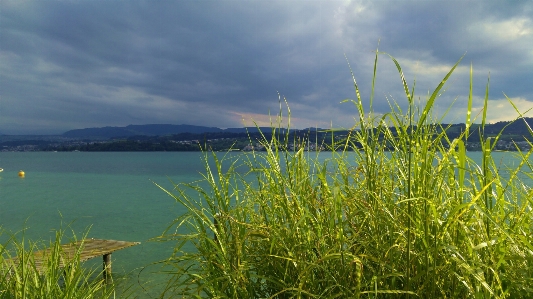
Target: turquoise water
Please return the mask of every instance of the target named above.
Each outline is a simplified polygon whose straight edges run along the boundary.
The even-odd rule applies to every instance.
[[[155,182],[171,190],[173,186],[171,182],[191,182],[200,179],[204,168],[201,153],[169,153],[165,152],[145,153],[27,152],[0,152],[0,168],[5,169],[0,174],[0,226],[6,231],[15,232],[27,227],[25,238],[37,240],[53,240],[55,236],[54,230],[61,227],[66,228],[68,224],[79,236],[89,228],[88,237],[142,242],[140,245],[113,253],[113,275],[136,275],[141,268],[171,256],[173,244],[148,241],[161,234],[174,218],[184,212],[183,208],[153,183]],[[153,265],[142,271],[141,280],[153,279],[148,272],[157,272],[157,268]],[[24,178],[18,178],[19,169],[26,173]],[[0,242],[5,241],[9,234],[3,234],[0,238]],[[94,259],[92,263],[98,266],[102,260]]]
[[[184,213],[184,209],[169,196],[156,186],[154,182],[168,189],[172,189],[172,183],[199,181],[204,173],[203,154],[198,152],[132,152],[128,153],[48,152],[0,152],[0,168],[5,169],[0,174],[0,225],[5,231],[16,232],[26,227],[25,237],[32,239],[54,240],[54,229],[70,226],[79,236],[89,228],[88,237],[129,241],[138,241],[142,244],[113,253],[113,273],[117,276],[130,276],[141,283],[153,280],[165,281],[165,277],[154,278],[159,268],[155,266],[149,266],[139,274],[139,270],[153,263],[167,258],[171,255],[174,244],[148,241],[161,234],[174,218]],[[495,159],[500,165],[517,166],[517,160],[513,153],[492,153]],[[149,298],[157,295],[157,290],[153,290],[138,294],[137,298]],[[480,163],[480,153],[468,153],[476,162]],[[319,155],[320,160],[331,158],[331,153],[324,152]],[[101,259],[96,259],[87,264],[97,267],[101,264]],[[26,173],[24,178],[18,178],[19,169]],[[0,242],[4,242],[8,235],[0,235]]]
[[[90,226],[89,237],[137,241],[143,242],[160,234],[172,220],[183,212],[182,207],[156,186],[154,182],[170,189],[174,186],[169,182],[192,182],[200,179],[204,169],[202,160],[203,154],[196,152],[128,152],[124,153],[52,152],[0,152],[0,168],[5,169],[0,174],[0,226],[9,231],[17,231],[24,227],[28,228],[26,236],[47,239],[54,237],[53,230],[72,222],[71,226],[78,232],[82,232]],[[496,161],[503,165],[516,166],[518,162],[512,153],[500,153],[492,153]],[[469,153],[476,162],[480,163],[480,152]],[[321,159],[331,158],[331,153],[320,153]],[[25,170],[25,178],[18,178],[18,170]]]

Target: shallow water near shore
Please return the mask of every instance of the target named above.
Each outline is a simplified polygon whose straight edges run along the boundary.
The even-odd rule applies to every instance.
[[[117,277],[124,277],[138,285],[142,284],[149,290],[136,293],[134,298],[150,298],[157,297],[158,288],[151,288],[167,279],[157,266],[148,266],[171,256],[174,244],[168,242],[164,243],[149,241],[161,234],[174,219],[186,211],[153,182],[169,190],[173,188],[172,183],[188,183],[200,180],[205,171],[201,152],[125,152],[118,153],[58,152],[0,152],[0,168],[5,169],[0,174],[0,227],[6,231],[14,233],[26,228],[24,235],[26,239],[52,241],[58,228],[68,228],[66,238],[70,237],[71,228],[79,238],[88,230],[88,238],[94,238],[141,242],[140,245],[113,253],[113,274]],[[495,161],[501,161],[502,169],[506,165],[511,167],[519,164],[514,153],[493,153]],[[480,163],[481,152],[473,152],[468,154],[475,162]],[[99,258],[86,263],[88,267],[97,267],[102,264]],[[332,153],[319,153],[319,160],[331,159]],[[5,241],[9,234],[0,235],[0,243]],[[19,169],[25,172],[25,178],[18,177]]]
[[[71,236],[70,229],[74,231],[79,239],[88,230],[88,237],[141,242],[140,245],[113,253],[113,274],[117,277],[128,275],[142,283],[153,280],[149,272],[157,272],[158,266],[151,266],[141,272],[141,276],[137,277],[139,270],[154,262],[167,258],[171,255],[173,244],[148,241],[160,235],[173,219],[184,212],[183,208],[153,183],[172,190],[172,182],[192,182],[201,178],[200,172],[204,169],[201,153],[139,153],[31,152],[27,153],[9,152],[1,152],[0,157],[0,164],[4,171],[0,173],[0,226],[5,230],[12,233],[18,232],[25,228],[24,238],[34,240],[53,240],[57,229],[61,228],[67,229],[64,242]],[[86,265],[99,267],[101,259],[94,259]],[[17,177],[20,169],[26,173],[24,178]],[[5,241],[9,234],[0,235],[0,242]]]

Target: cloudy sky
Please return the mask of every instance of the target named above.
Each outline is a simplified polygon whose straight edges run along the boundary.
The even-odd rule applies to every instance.
[[[317,127],[353,127],[356,114],[353,104],[339,102],[355,96],[348,60],[362,93],[363,100],[368,103],[376,48],[395,57],[402,66],[409,85],[416,79],[416,99],[423,102],[457,60],[466,54],[436,104],[434,115],[440,116],[455,102],[445,118],[446,122],[464,122],[471,63],[474,70],[474,108],[479,112],[490,72],[489,121],[509,120],[518,116],[505,98],[504,93],[523,111],[533,107],[533,1],[243,1],[107,1],[93,0],[71,1],[45,1],[1,0],[0,5],[0,134],[59,134],[71,129],[136,124],[185,124],[221,127],[241,127],[256,122],[260,125],[269,125],[269,114],[276,115],[279,111],[278,94],[287,101],[291,111],[291,126],[296,128]],[[398,73],[387,55],[379,55],[373,112],[379,114],[390,111],[388,100],[405,107],[406,100]]]

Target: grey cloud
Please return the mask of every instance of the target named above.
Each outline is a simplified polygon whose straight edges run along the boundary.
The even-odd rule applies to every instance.
[[[353,111],[338,103],[354,94],[345,54],[349,60],[364,97],[369,97],[374,53],[380,39],[380,48],[397,57],[400,63],[420,60],[425,65],[451,65],[466,52],[465,66],[472,60],[475,67],[488,71],[476,83],[476,93],[482,93],[489,69],[494,89],[533,101],[530,86],[532,57],[524,47],[533,47],[531,34],[509,46],[487,38],[482,45],[476,38],[477,25],[520,18],[531,21],[531,5],[521,1],[509,6],[497,3],[432,1],[403,1],[401,5],[391,1],[315,1],[303,3],[291,1],[79,1],[40,1],[21,3],[4,1],[0,13],[0,86],[2,93],[0,132],[5,133],[37,130],[30,122],[22,123],[21,119],[38,118],[41,130],[52,132],[90,126],[121,125],[149,123],[183,123],[226,127],[240,125],[232,113],[266,114],[278,109],[277,92],[288,99],[295,116],[306,122],[337,123],[347,128]],[[389,109],[385,95],[402,101],[402,91],[397,72],[384,55],[380,60],[375,109],[382,113]],[[454,83],[443,98],[443,107],[466,88],[468,77],[464,72],[455,75]],[[445,73],[441,71],[416,77],[423,91],[436,85]],[[410,81],[414,76],[408,62],[405,69]]]

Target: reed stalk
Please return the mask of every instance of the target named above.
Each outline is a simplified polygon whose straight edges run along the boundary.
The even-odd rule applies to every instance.
[[[0,298],[19,299],[50,298],[94,299],[99,298],[111,298],[116,295],[115,291],[116,281],[106,283],[102,279],[101,273],[96,269],[87,269],[81,265],[79,252],[61,267],[64,261],[61,244],[66,238],[64,229],[60,229],[55,232],[55,239],[49,242],[28,240],[24,235],[24,230],[16,234],[11,234],[0,230],[0,235],[5,234],[9,236],[8,240],[0,245]],[[36,258],[34,252],[50,248],[44,256]],[[74,233],[69,241],[77,241]],[[39,264],[42,259],[42,266]]]
[[[533,295],[532,188],[520,178],[533,170],[530,160],[531,151],[519,153],[520,165],[504,173],[492,156],[492,150],[499,137],[487,138],[483,132],[489,95],[487,82],[484,111],[481,120],[472,119],[472,66],[466,116],[466,129],[457,139],[448,138],[447,129],[432,115],[433,107],[448,80],[461,60],[457,61],[421,106],[415,102],[415,84],[409,88],[399,62],[388,54],[376,51],[369,111],[364,110],[365,105],[353,74],[356,99],[352,100],[358,115],[358,121],[348,137],[343,140],[331,139],[331,158],[322,161],[316,152],[305,152],[302,147],[294,151],[288,151],[289,137],[281,128],[282,110],[272,125],[272,138],[261,140],[267,151],[247,154],[220,156],[214,153],[205,152],[206,171],[203,184],[178,184],[173,191],[164,190],[189,210],[171,224],[161,239],[176,242],[175,253],[167,262],[174,270],[163,297],[174,296],[217,298],[396,298],[400,296],[426,298],[527,298]],[[372,105],[379,55],[387,55],[396,67],[406,96],[407,111],[403,112],[399,103],[391,102],[391,112],[379,117],[374,116]],[[480,166],[467,156],[466,143],[474,121],[482,121],[478,133],[483,143],[482,161]],[[193,245],[194,250],[186,249],[185,244]]]

